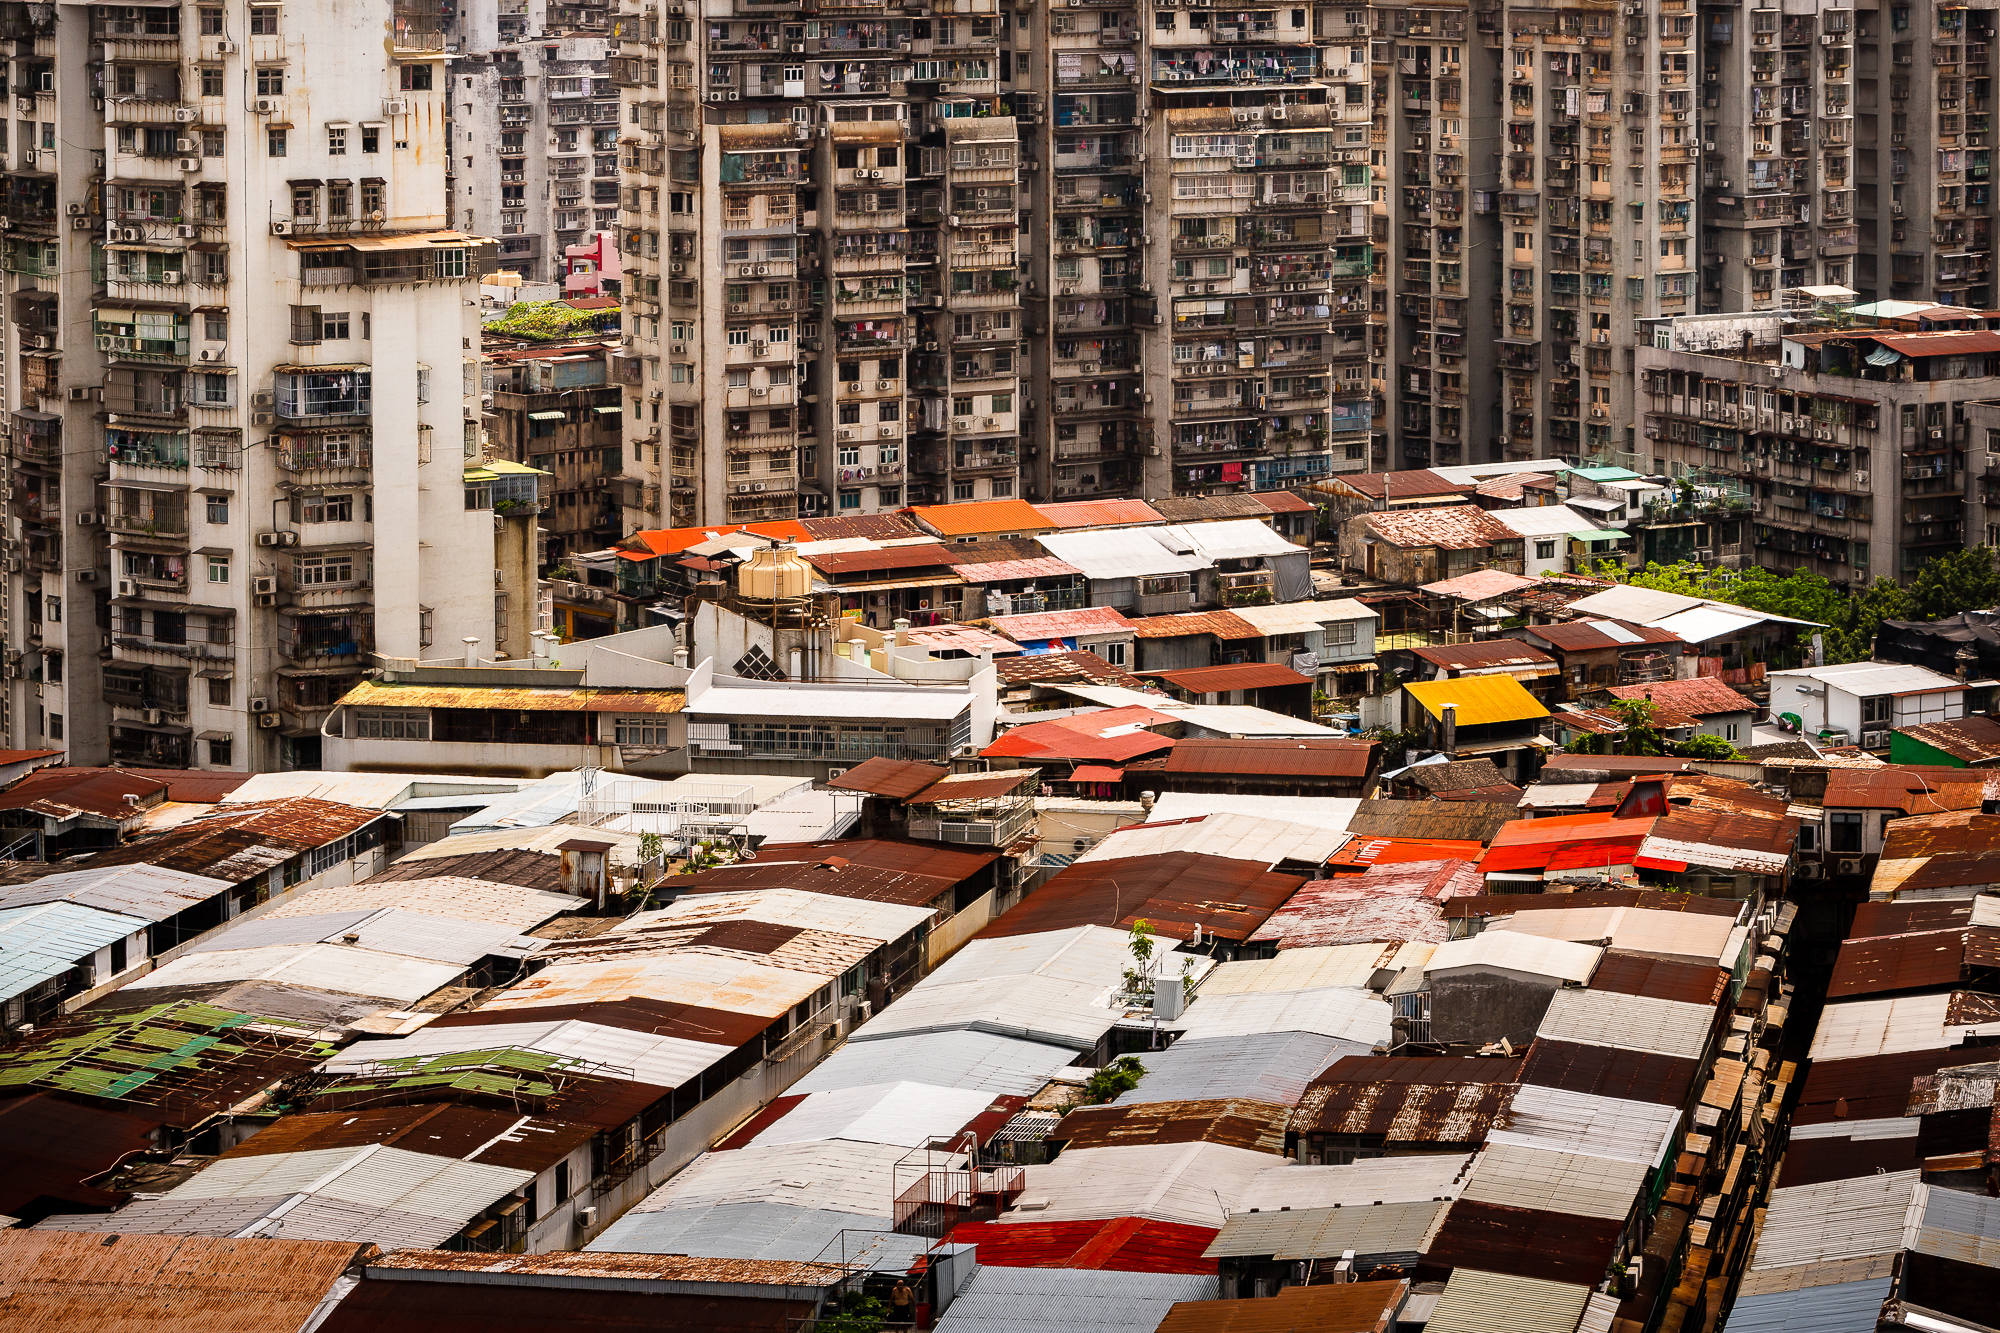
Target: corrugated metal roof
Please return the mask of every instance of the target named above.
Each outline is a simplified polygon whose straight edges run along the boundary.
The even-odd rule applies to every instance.
[[[1443,803],[1431,801],[1373,799],[1361,801],[1346,827],[1359,837],[1488,843],[1501,828],[1518,820],[1517,812],[1502,806],[1479,803]]]
[[[1310,1032],[1373,1045],[1387,1040],[1390,1034],[1390,1012],[1387,1003],[1371,991],[1342,986],[1301,991],[1196,997],[1180,1023],[1186,1039],[1236,1037],[1279,1032]]]
[[[1716,1020],[1716,1007],[1591,988],[1557,990],[1536,1032],[1539,1038],[1697,1059],[1706,1051]]]
[[[1809,1055],[1814,1062],[1935,1049],[1957,1045],[1967,1029],[1945,1027],[1945,1021],[1950,1003],[1950,995],[1921,995],[1828,1004],[1823,1011]]]
[[[1277,819],[1234,813],[1219,813],[1193,820],[1130,825],[1110,833],[1073,864],[1078,865],[1179,853],[1241,861],[1268,868],[1285,859],[1308,864],[1320,864],[1346,841],[1348,835],[1308,825],[1290,824]],[[1079,872],[1071,870],[1054,882],[1080,878]]]
[[[1239,1099],[1193,1101],[1157,1101],[1071,1109],[1051,1136],[1066,1141],[1069,1151],[1087,1148],[1194,1142],[1220,1143],[1281,1156],[1285,1149],[1288,1108],[1282,1105]]]
[[[0,1000],[19,996],[46,982],[61,977],[111,944],[147,930],[147,919],[104,911],[63,900],[0,911]]]
[[[1524,1084],[1517,1089],[1487,1134],[1488,1145],[1514,1145],[1588,1156],[1600,1156],[1650,1167],[1660,1164],[1682,1119],[1679,1109],[1651,1103],[1622,1100]]]
[[[949,569],[948,548],[942,543],[932,543],[874,547],[866,546],[849,549],[830,549],[820,546],[802,552],[802,558],[830,577],[881,570],[932,569],[942,571]],[[949,574],[941,574],[938,582],[953,583],[959,580]]]
[[[1890,1297],[1895,1279],[1885,1276],[1862,1281],[1814,1285],[1782,1292],[1740,1295],[1728,1313],[1729,1333],[1875,1333],[1884,1301]]]
[[[1455,505],[1423,509],[1368,513],[1363,516],[1366,526],[1384,541],[1405,549],[1432,547],[1445,550],[1467,550],[1486,549],[1495,543],[1521,540],[1515,532],[1486,511],[1475,505]]]
[[[1425,1328],[1427,1333],[1573,1333],[1591,1294],[1591,1286],[1461,1268],[1453,1273]]]
[[[996,658],[993,666],[1002,688],[1027,684],[1081,681],[1114,684],[1135,689],[1144,683],[1122,668],[1112,666],[1096,653],[1089,650],[1065,650],[1061,651],[1032,653]]]
[[[1368,1158],[1341,1165],[1313,1166],[1286,1165],[1270,1167],[1256,1175],[1243,1189],[1239,1210],[1257,1207],[1266,1213],[1287,1208],[1294,1210],[1454,1200],[1471,1170],[1476,1154],[1426,1153]]]
[[[523,957],[538,943],[505,925],[454,919],[393,908],[259,918],[228,929],[190,950],[190,955],[270,946],[319,943],[340,944],[354,934],[357,948],[467,967],[488,956]]]
[[[136,812],[128,796],[141,799],[167,794],[169,783],[163,775],[106,768],[83,768],[61,767],[33,771],[0,794],[0,809],[28,811],[55,820],[70,820],[85,814],[116,822],[131,819]]]
[[[1242,663],[1144,673],[1196,694],[1204,694],[1312,684],[1312,678],[1276,663]]]
[[[1262,637],[1257,628],[1231,611],[1216,610],[1153,616],[1134,620],[1130,624],[1135,637],[1142,639],[1162,639],[1208,634],[1224,640],[1236,640]]]
[[[435,1274],[491,1275],[501,1286],[538,1285],[511,1280],[534,1275],[550,1279],[551,1286],[580,1286],[593,1279],[646,1284],[699,1284],[706,1289],[718,1285],[746,1288],[828,1288],[852,1275],[838,1264],[785,1261],[728,1260],[682,1255],[640,1255],[574,1251],[521,1255],[473,1251],[426,1250],[389,1253],[369,1264],[368,1272],[402,1271]],[[466,1279],[440,1276],[430,1280],[449,1283]]]
[[[1077,1059],[1077,1049],[980,1031],[962,1030],[891,1037],[843,1045],[790,1088],[796,1094],[883,1083],[916,1071],[933,1085],[974,1089],[986,1095],[1027,1095],[1039,1090],[1057,1070]],[[1167,1053],[1147,1058],[1149,1071]]]
[[[1752,1271],[1888,1254],[1903,1248],[1906,1225],[1913,1221],[1914,1194],[1922,1173],[1915,1170],[1863,1176],[1771,1191],[1765,1221],[1749,1266]]]
[[[1178,1302],[1213,1300],[1219,1291],[1215,1276],[989,1265],[983,1262],[935,1326],[936,1333],[1060,1333],[1063,1329],[1092,1333],[1153,1333]]]
[[[1156,534],[1164,529],[1151,528],[1045,532],[1038,540],[1055,556],[1083,572],[1088,579],[1100,581],[1130,580],[1147,575],[1190,572],[1211,567],[1213,558],[1201,552],[1180,552],[1169,548]]]
[[[1475,602],[1503,596],[1534,584],[1536,580],[1488,567],[1455,578],[1420,586],[1420,591],[1436,596],[1449,597],[1470,602]]]
[[[1549,716],[1549,710],[1510,675],[1487,675],[1408,684],[1403,687],[1432,717],[1441,719],[1445,705],[1457,704],[1457,725],[1464,727],[1543,718]]]
[[[1198,996],[1208,999],[1219,995],[1305,990],[1326,987],[1366,987],[1378,970],[1422,965],[1432,951],[1424,945],[1365,943],[1284,950],[1274,958],[1236,961],[1220,964],[1202,981]]]
[[[1480,669],[1502,669],[1510,667],[1555,666],[1555,660],[1539,649],[1515,639],[1497,639],[1488,641],[1457,645],[1418,646],[1411,649],[1415,656],[1438,667],[1468,672]]]
[[[1949,721],[1896,728],[1904,735],[1970,764],[1988,764],[2000,759],[2000,722],[1986,716],[1975,715]]]
[[[1363,1053],[1360,1044],[1314,1033],[1286,1032],[1213,1039],[1182,1039],[1164,1051],[1148,1052],[1140,1057],[1146,1071],[1138,1086],[1120,1095],[1113,1104],[1120,1105],[1240,1098],[1287,1106],[1296,1105],[1315,1074],[1341,1055]]]
[[[1284,1287],[1271,1297],[1184,1303],[1176,1306],[1160,1326],[1160,1333],[1289,1333],[1308,1328],[1327,1333],[1387,1333],[1398,1326],[1397,1314],[1409,1289],[1408,1281],[1394,1280]]]
[[[1405,941],[1444,942],[1450,931],[1439,909],[1440,902],[1460,894],[1478,894],[1484,881],[1473,862],[1461,860],[1401,862],[1374,866],[1359,876],[1346,875],[1306,884],[1253,934],[1252,941],[1274,940],[1281,952],[1307,948],[1374,941]]]
[[[1605,954],[1589,984],[1589,989],[1641,996],[1715,1008],[1729,986],[1730,972],[1721,967],[1659,959],[1612,949]]]
[[[1002,499],[982,502],[915,506],[906,511],[921,522],[948,536],[1012,532],[1034,532],[1048,529],[1051,525],[1035,507],[1019,499]]]
[[[469,1026],[427,1026],[404,1037],[357,1042],[330,1058],[323,1067],[330,1072],[351,1073],[390,1061],[487,1051],[523,1050],[587,1061],[631,1080],[671,1090],[686,1084],[734,1052],[733,1046],[651,1034],[582,1021],[566,1019],[552,1022],[518,1021]]]
[[[1108,606],[1094,606],[1067,610],[992,617],[989,623],[996,629],[1018,642],[1026,644],[1054,639],[1067,639],[1082,636],[1129,634],[1132,622],[1116,609]]]
[[[898,1181],[894,1168],[911,1152],[907,1147],[846,1141],[823,1141],[705,1153],[633,1208],[635,1213],[714,1205],[748,1203],[781,1203],[792,1207],[891,1217],[897,1189],[911,1184],[907,1174]],[[963,1158],[951,1158],[950,1163],[963,1164]]]
[[[1967,929],[1945,929],[1874,938],[1850,938],[1842,944],[1827,995],[1835,999],[1859,995],[1957,984],[1965,968]]]
[[[264,921],[389,909],[447,919],[489,922],[494,925],[523,932],[565,911],[576,911],[583,903],[573,896],[458,876],[377,880],[358,885],[334,886],[314,890],[270,910],[258,919]]]
[[[301,797],[269,801],[247,806],[225,805],[157,835],[92,854],[93,867],[141,863],[220,878],[234,884],[243,882],[308,850],[325,846],[384,817],[383,812]]]
[[[508,1010],[531,1022],[538,1006],[640,998],[774,1017],[790,1009],[827,983],[827,975],[749,962],[742,955],[686,950],[660,955],[550,966],[494,996],[485,1006],[489,1011]]]
[[[633,934],[671,926],[694,926],[725,922],[758,922],[826,932],[884,943],[901,939],[932,916],[929,907],[834,896],[798,889],[767,888],[751,892],[688,894],[664,908],[635,915],[614,926],[608,935]]]
[[[1488,930],[1480,934],[1439,944],[1424,967],[1428,974],[1466,968],[1505,970],[1551,977],[1580,984],[1588,981],[1604,950],[1595,946],[1544,937],[1517,930]]]
[[[825,1140],[844,1140],[918,1147],[933,1138],[949,1140],[989,1106],[993,1098],[983,1090],[943,1087],[915,1080],[809,1093],[789,1111],[754,1136],[750,1146],[774,1146]],[[927,1071],[912,1068],[908,1073],[920,1076]]]
[[[913,798],[914,803],[925,804],[965,800],[982,800],[1016,793],[1022,788],[1036,781],[1038,774],[1033,768],[1008,771],[955,773],[944,776]]]
[[[127,984],[128,992],[249,980],[374,997],[408,1006],[457,980],[467,969],[461,963],[437,963],[341,944],[287,944],[188,954]]]
[[[1133,705],[1040,722],[1029,722],[1010,728],[980,752],[983,756],[1123,762],[1172,748],[1174,739],[1150,729],[1173,723],[1177,719],[1148,707]]]
[[[893,1219],[886,1213],[879,1216],[797,1207],[780,1203],[746,1203],[682,1207],[628,1212],[583,1248],[590,1253],[678,1254],[729,1259],[815,1260],[831,1251],[839,1253],[842,1232],[872,1232],[890,1229]]]
[[[1539,1038],[1531,1046],[1521,1071],[1521,1082],[1620,1099],[1680,1106],[1687,1098],[1700,1067],[1694,1059]]]
[[[1215,1227],[1184,1225],[1133,1217],[1059,1222],[962,1222],[950,1233],[952,1243],[976,1245],[979,1264],[1016,1267],[1214,1275],[1218,1264],[1203,1253],[1217,1233]]]
[[[373,876],[367,883],[371,886],[398,880],[426,880],[455,877],[485,886],[506,885],[555,892],[561,889],[562,879],[560,855],[529,850],[501,849],[501,850],[451,854],[433,858],[416,858],[406,852],[402,860]]]
[[[287,1113],[223,1155],[234,1158],[364,1146],[379,1143],[433,1156],[469,1160],[540,1173],[599,1135],[600,1127],[504,1110],[438,1103],[347,1111]]]
[[[872,756],[845,772],[828,779],[826,785],[830,788],[906,800],[937,780],[946,770],[943,766],[922,762],[893,760],[880,756]]]
[[[1040,933],[1088,924],[1125,929],[1142,917],[1163,937],[1190,939],[1196,928],[1227,940],[1243,941],[1306,880],[1306,876],[1266,870],[1270,862],[1166,849],[1148,844],[1122,843],[1133,852],[1117,851],[1117,859],[1078,860],[981,933],[981,939]],[[1248,822],[1277,836],[1291,835],[1307,848],[1338,841],[1339,834],[1254,820]],[[1243,831],[1225,824],[1213,840],[1219,845],[1237,845]],[[1244,817],[1219,816],[1226,821]]]
[[[1613,686],[1608,690],[1615,698],[1648,700],[1694,717],[1703,717],[1756,711],[1757,704],[1716,677],[1695,677],[1642,684]]]
[[[1208,739],[1180,739],[1168,756],[1166,772],[1224,775],[1336,777],[1364,778],[1378,750],[1376,741],[1309,739]],[[1283,817],[1274,812],[1271,818]]]
[[[1623,1234],[1623,1219],[1514,1207],[1461,1197],[1446,1213],[1426,1255],[1426,1265],[1512,1274],[1558,1282],[1593,1283],[1601,1281]],[[1627,1203],[1636,1203],[1636,1189]]]
[[[1003,1223],[1142,1217],[1191,1225],[1220,1227],[1240,1201],[1245,1185],[1275,1160],[1270,1154],[1216,1143],[1190,1143],[1072,1149],[1048,1164],[1027,1166],[1025,1184],[1018,1206],[1001,1217]],[[1026,1207],[1033,1200],[1047,1200],[1046,1208]]]
[[[1396,1143],[1480,1143],[1511,1100],[1519,1061],[1446,1057],[1399,1057],[1349,1056],[1335,1062],[1312,1081],[1290,1121],[1296,1133],[1379,1136]]]
[[[1164,516],[1144,501],[1131,499],[1108,499],[1036,505],[1037,511],[1058,529],[1068,529],[1139,525],[1165,522]]]
[[[1448,1204],[1427,1201],[1407,1203],[1234,1213],[1207,1250],[1210,1257],[1267,1256],[1279,1260],[1337,1258],[1350,1249],[1359,1257],[1383,1255],[1414,1255],[1420,1252]]]
[[[1736,925],[1731,917],[1684,912],[1660,911],[1633,906],[1596,906],[1524,912],[1491,923],[1486,931],[1524,934],[1552,940],[1585,941],[1610,940],[1610,947],[1710,963],[1718,963]]]
[[[21,884],[0,886],[0,909],[22,907],[61,900],[157,922],[165,920],[231,888],[228,882],[201,875],[143,865],[92,867],[50,875]]]
[[[2000,1201],[1961,1190],[1929,1185],[1918,1185],[1912,1204],[1916,1215],[1914,1235],[1905,1236],[1908,1249],[1988,1269],[2000,1268]]]
[[[209,1333],[251,1333],[304,1328],[351,1264],[374,1253],[368,1245],[295,1239],[236,1240],[219,1238],[121,1235],[109,1244],[104,1236],[66,1231],[11,1229],[0,1233],[0,1286],[6,1287],[7,1324],[18,1330],[92,1329],[94,1333],[169,1333],[176,1330],[205,1330]]]
[[[817,894],[920,906],[933,903],[999,859],[999,853],[931,843],[879,838],[868,838],[797,844],[766,843],[758,849],[757,861],[673,878],[672,887],[679,894],[794,888]]]
[[[338,701],[347,706],[463,709],[536,712],[572,712],[638,714],[670,714],[682,712],[686,704],[685,690],[610,688],[584,686],[549,688],[517,686],[448,686],[362,681]]]

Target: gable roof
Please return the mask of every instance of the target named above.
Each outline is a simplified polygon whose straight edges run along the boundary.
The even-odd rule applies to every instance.
[[[1457,726],[1474,726],[1549,717],[1549,710],[1510,675],[1494,674],[1408,684],[1403,689],[1433,717],[1442,720],[1444,706],[1457,705]]]
[[[1433,547],[1449,550],[1485,549],[1497,541],[1519,541],[1517,534],[1486,511],[1470,504],[1422,510],[1373,512],[1361,516],[1365,525],[1384,541],[1403,548]]]
[[[1692,716],[1700,717],[1756,711],[1755,703],[1715,677],[1692,678],[1610,687],[1610,693],[1620,699],[1644,699]]]
[[[906,511],[920,523],[948,537],[1014,531],[1044,531],[1054,526],[1035,507],[1020,499],[1003,499],[972,503],[914,506]]]

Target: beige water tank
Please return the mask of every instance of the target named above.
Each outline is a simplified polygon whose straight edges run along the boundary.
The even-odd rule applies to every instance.
[[[737,572],[738,593],[746,599],[764,602],[789,601],[806,597],[811,589],[812,570],[790,543],[756,550]]]

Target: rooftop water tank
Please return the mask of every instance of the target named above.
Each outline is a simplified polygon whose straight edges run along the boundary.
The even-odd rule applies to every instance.
[[[779,602],[803,599],[810,593],[813,571],[789,541],[779,545],[754,551],[749,560],[737,569],[737,586],[739,595],[748,600],[763,602]]]

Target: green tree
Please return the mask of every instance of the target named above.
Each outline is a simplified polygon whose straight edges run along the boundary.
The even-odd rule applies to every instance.
[[[1994,550],[1984,546],[1964,548],[1927,561],[1916,574],[1908,591],[1909,618],[1927,620],[1939,619],[1965,610],[1986,609],[2000,605],[2000,568],[1996,563]]]
[[[1085,1105],[1101,1105],[1113,1100],[1124,1092],[1136,1087],[1147,1071],[1136,1056],[1127,1055],[1119,1058],[1092,1074],[1084,1086]]]
[[[1672,748],[1677,757],[1716,761],[1726,761],[1742,757],[1736,747],[1723,738],[1708,734],[1697,734],[1686,741],[1675,744]]]
[[[1665,739],[1657,725],[1657,707],[1648,699],[1615,699],[1604,709],[1619,718],[1625,729],[1611,738],[1618,754],[1641,757],[1657,757],[1665,754]]]

